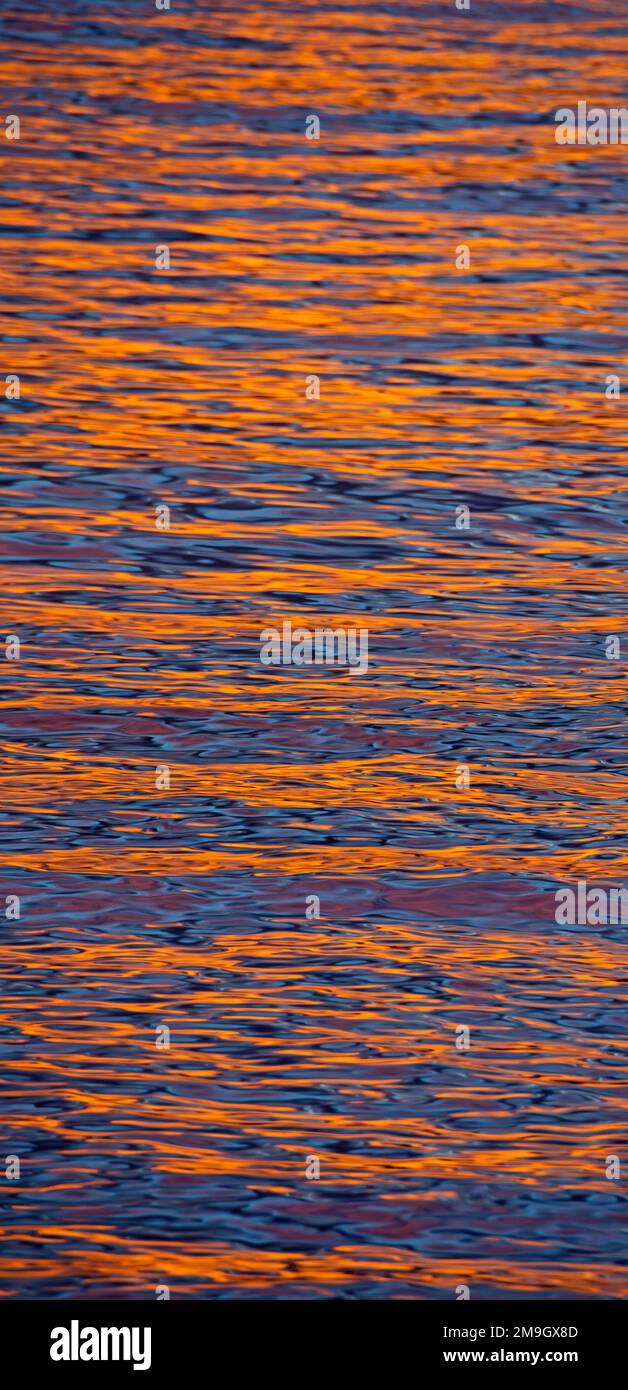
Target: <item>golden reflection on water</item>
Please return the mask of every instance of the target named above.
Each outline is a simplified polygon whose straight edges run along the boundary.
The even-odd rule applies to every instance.
[[[7,11],[1,44],[6,110],[21,113],[22,139],[0,148],[5,253],[0,259],[4,372],[20,375],[21,399],[3,401],[4,546],[0,564],[2,631],[21,636],[21,661],[3,662],[2,893],[21,895],[21,919],[6,918],[1,937],[4,1149],[21,1157],[22,1182],[5,1186],[0,1282],[4,1297],[150,1296],[165,1281],[176,1297],[320,1295],[453,1298],[461,1280],[479,1297],[618,1297],[626,1293],[618,1184],[606,1179],[607,1155],[621,1154],[626,1130],[625,930],[556,926],[554,888],[581,879],[613,887],[626,878],[625,664],[605,659],[608,634],[625,639],[625,406],[604,396],[606,376],[623,371],[626,335],[625,148],[557,147],[552,116],[560,106],[621,104],[628,38],[611,0],[571,10],[528,3],[465,14],[429,5],[244,4],[160,15],[73,2],[62,15]],[[369,627],[369,673],[259,665],[259,631],[283,623]],[[171,246],[171,271],[155,271],[155,245]],[[304,139],[307,113],[320,114],[321,141]],[[171,507],[170,531],[155,529],[155,506]],[[458,245],[471,247],[470,271],[455,268]],[[305,917],[309,894],[321,896],[321,920]],[[308,375],[320,376],[320,401],[305,399]],[[472,1032],[468,1053],[454,1046],[461,1023]],[[470,507],[470,530],[454,525],[460,503]],[[320,1157],[321,1178],[305,1179],[310,1154]],[[154,1046],[163,1024],[172,1031],[169,1051]],[[170,789],[154,785],[166,763]]]

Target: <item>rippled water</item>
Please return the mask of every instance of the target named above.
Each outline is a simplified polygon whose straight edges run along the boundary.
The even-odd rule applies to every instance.
[[[623,104],[628,26],[612,0],[547,4],[359,3],[181,4],[158,14],[147,0],[14,6],[0,20],[4,113],[20,114],[21,140],[1,137],[3,373],[20,375],[21,399],[0,399],[3,434],[2,632],[20,636],[21,661],[3,661],[2,897],[20,895],[22,916],[1,925],[2,1153],[20,1157],[21,1180],[2,1182],[1,1292],[17,1297],[151,1297],[162,1283],[177,1297],[314,1296],[454,1298],[461,1282],[478,1298],[626,1295],[625,1184],[606,1178],[606,1157],[626,1155],[626,927],[556,925],[554,891],[579,879],[607,887],[628,881],[625,659],[606,659],[608,634],[626,642],[626,406],[605,396],[605,376],[626,371],[626,147],[557,147],[553,114],[559,106]],[[368,626],[370,670],[260,666],[259,631],[279,624]],[[155,246],[170,246],[171,270],[156,270]],[[170,531],[156,529],[155,507],[171,508]],[[458,245],[470,246],[471,269],[456,269]],[[320,400],[305,399],[309,375],[320,376]],[[455,528],[458,506],[470,507],[470,530]],[[304,135],[309,114],[321,120],[320,140]],[[470,1028],[470,1049],[456,1050],[459,1025]],[[305,917],[310,896],[320,896],[320,920]]]

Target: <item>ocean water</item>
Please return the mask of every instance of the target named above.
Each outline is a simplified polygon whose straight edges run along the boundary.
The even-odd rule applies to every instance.
[[[627,391],[626,146],[558,146],[553,114],[582,100],[607,108],[626,98],[627,18],[614,3],[423,3],[217,3],[75,0],[49,8],[9,1],[0,19],[3,113],[20,117],[20,139],[0,137],[2,635],[20,639],[1,652],[0,1166],[21,1174],[1,1182],[0,1293],[7,1298],[150,1298],[165,1284],[173,1298],[457,1298],[602,1298],[626,1296],[625,1181],[608,1177],[609,1159],[626,1157],[626,926],[556,923],[556,890],[582,882],[608,890],[626,883],[627,466],[624,396],[608,395],[609,374]],[[369,669],[260,664],[260,632],[283,625],[368,628]]]

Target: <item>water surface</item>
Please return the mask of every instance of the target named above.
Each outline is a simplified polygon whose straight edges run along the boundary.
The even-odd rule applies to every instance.
[[[626,927],[557,926],[553,893],[580,878],[608,888],[626,882],[626,433],[623,401],[605,398],[606,375],[626,376],[626,147],[557,147],[553,119],[559,106],[623,104],[628,27],[612,0],[513,6],[475,0],[468,15],[445,3],[180,3],[159,14],[144,0],[66,0],[62,10],[9,2],[0,21],[4,111],[21,116],[21,140],[1,140],[3,373],[20,375],[20,400],[1,400],[3,493],[2,632],[21,637],[21,661],[2,661],[1,895],[20,894],[22,915],[1,925],[2,1152],[20,1157],[21,1181],[2,1183],[0,1290],[8,1298],[151,1298],[162,1283],[178,1298],[331,1296],[454,1299],[461,1283],[477,1298],[625,1297],[625,1184],[605,1177],[608,1155],[626,1156]],[[259,631],[283,623],[369,627],[369,671],[260,666]],[[156,271],[155,246],[170,246],[171,270]],[[155,528],[155,507],[171,508],[170,531]],[[620,661],[605,657],[610,634],[625,644]],[[320,140],[305,139],[309,114],[320,116]],[[320,400],[306,400],[305,381],[320,376]],[[306,898],[320,896],[320,920],[306,918]],[[469,1051],[455,1049],[459,1025],[470,1027]],[[470,246],[470,269],[455,267],[460,244]],[[470,508],[470,529],[455,528],[458,506]],[[160,765],[170,768],[170,789],[155,787]]]

